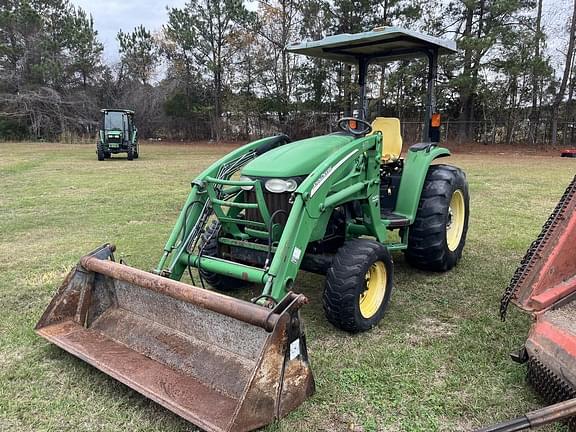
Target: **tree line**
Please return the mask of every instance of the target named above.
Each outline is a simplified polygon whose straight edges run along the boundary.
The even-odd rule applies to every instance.
[[[440,57],[437,98],[438,108],[445,120],[443,133],[451,140],[462,142],[551,145],[576,143],[574,91],[576,87],[576,1],[557,11],[555,18],[562,30],[548,41],[542,0],[447,0],[439,3],[420,0],[260,0],[256,10],[248,10],[242,0],[189,0],[183,8],[168,8],[168,21],[156,32],[141,26],[131,30],[118,30],[119,60],[113,64],[103,62],[103,47],[90,15],[67,0],[5,0],[0,3],[0,139],[35,139],[64,140],[70,137],[96,135],[100,108],[123,108],[135,110],[140,136],[176,140],[214,139],[246,139],[281,131],[297,138],[330,131],[340,113],[352,113],[356,105],[356,69],[349,65],[292,55],[284,49],[289,43],[339,33],[354,33],[392,24],[457,41],[459,54]],[[405,134],[416,141],[424,107],[426,64],[419,59],[370,66],[368,80],[369,115],[395,116],[403,120]]]

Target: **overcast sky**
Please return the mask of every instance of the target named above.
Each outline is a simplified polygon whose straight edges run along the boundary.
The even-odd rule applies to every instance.
[[[183,7],[187,0],[163,0],[159,1],[151,0],[72,0],[71,3],[79,6],[93,16],[95,25],[105,49],[104,55],[105,61],[110,62],[118,60],[118,44],[116,40],[117,33],[121,29],[125,32],[129,32],[141,24],[151,31],[160,30],[162,26],[167,20],[167,12],[166,7]]]
[[[79,6],[93,16],[95,27],[104,46],[104,58],[106,62],[115,62],[119,57],[116,36],[120,29],[128,33],[141,24],[152,32],[160,30],[163,24],[167,22],[167,7],[183,7],[188,0],[97,0],[71,0],[72,4]],[[254,1],[245,1],[249,9],[256,9]]]
[[[151,31],[158,31],[167,20],[167,12],[166,7],[183,7],[187,0],[70,0],[73,4],[77,5],[92,15],[101,40],[105,46],[104,59],[108,64],[117,61],[119,57],[116,36],[120,29],[126,32],[132,31],[136,27],[141,24]],[[564,48],[567,32],[564,26],[571,12],[571,8],[568,0],[543,0],[543,7],[544,12],[543,21],[548,34],[548,44],[549,50],[555,60],[560,58],[558,50]],[[246,0],[247,5],[251,10],[256,8],[256,2]]]

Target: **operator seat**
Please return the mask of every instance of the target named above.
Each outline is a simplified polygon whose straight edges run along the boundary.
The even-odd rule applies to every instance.
[[[371,134],[382,133],[383,137],[382,156],[381,156],[383,164],[393,162],[399,159],[402,149],[403,140],[401,135],[400,122],[399,118],[387,117],[376,117],[372,123],[372,130]]]

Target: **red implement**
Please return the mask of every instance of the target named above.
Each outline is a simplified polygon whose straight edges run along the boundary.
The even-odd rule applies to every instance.
[[[528,380],[541,395],[550,403],[556,403],[576,397],[576,175],[547,221],[537,239],[533,242],[515,273],[502,299],[500,312],[503,320],[510,301],[534,317],[534,321],[525,344],[517,357],[521,361],[528,361]]]

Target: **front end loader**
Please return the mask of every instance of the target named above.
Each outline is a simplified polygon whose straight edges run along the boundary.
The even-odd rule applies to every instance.
[[[285,135],[264,138],[237,148],[209,167],[192,181],[190,192],[152,274],[113,261],[114,246],[106,245],[86,256],[69,275],[35,329],[42,336],[208,431],[242,431],[255,429],[287,414],[314,392],[314,386],[299,309],[307,301],[303,294],[296,294],[299,269],[327,275],[322,300],[327,319],[337,328],[353,333],[368,330],[380,322],[391,299],[393,284],[392,253],[403,252],[409,264],[431,271],[446,271],[458,264],[465,242],[469,212],[468,187],[464,173],[454,166],[432,163],[451,154],[430,138],[438,135],[433,93],[438,55],[455,52],[455,43],[388,26],[355,35],[340,35],[288,47],[289,51],[356,64],[359,70],[360,106],[357,116],[338,120],[339,132],[293,142]],[[401,158],[402,140],[399,119],[379,117],[367,122],[366,76],[369,63],[415,57],[429,58],[429,67],[425,78],[428,90],[422,143],[412,145]],[[249,302],[226,296],[248,284],[262,285],[261,293]],[[187,272],[194,285],[179,282]],[[193,286],[211,287],[219,293]]]

